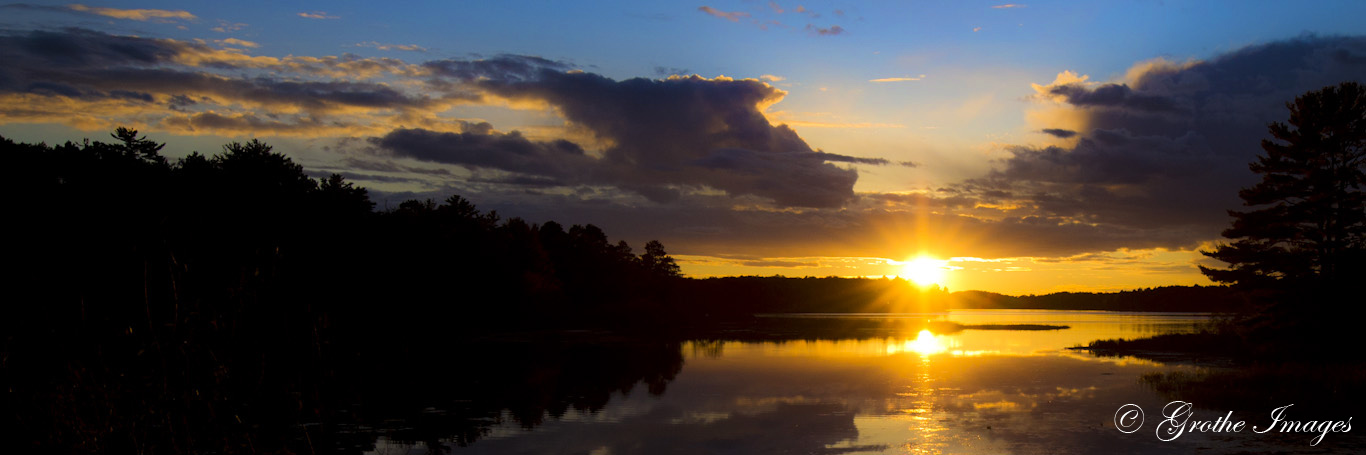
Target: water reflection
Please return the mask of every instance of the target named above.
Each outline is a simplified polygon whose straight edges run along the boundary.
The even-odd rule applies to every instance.
[[[1113,338],[1151,330],[1187,330],[1190,316],[1077,314],[1083,312],[1028,313],[1030,322],[1066,323],[1082,334],[969,330],[937,334],[927,330],[860,340],[694,341],[681,345],[685,367],[659,396],[625,395],[617,397],[592,418],[549,419],[533,431],[495,433],[459,453],[739,454],[760,453],[844,453],[877,454],[942,453],[1161,453],[1197,450],[1216,453],[1261,449],[1269,441],[1248,435],[1190,435],[1176,442],[1161,442],[1147,431],[1128,435],[1113,429],[1113,414],[1120,405],[1134,403],[1156,412],[1169,398],[1159,396],[1137,379],[1153,371],[1200,371],[1200,367],[1077,355],[1064,348],[1098,338]],[[1007,320],[1010,315],[974,314],[962,322],[976,324]],[[1278,445],[1275,450],[1323,450],[1323,448]]]
[[[910,339],[904,340],[899,344],[889,344],[886,349],[887,354],[894,354],[902,352],[912,352],[925,356],[942,353],[948,351],[949,349],[945,342],[935,335],[928,329],[920,330],[915,339]]]

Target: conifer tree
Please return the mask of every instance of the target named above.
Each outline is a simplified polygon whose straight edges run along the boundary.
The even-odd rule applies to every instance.
[[[1328,291],[1331,296],[1355,279],[1361,279],[1366,252],[1366,199],[1361,192],[1366,183],[1366,89],[1356,83],[1350,82],[1307,93],[1286,104],[1291,112],[1287,123],[1273,122],[1268,127],[1273,140],[1261,141],[1265,153],[1249,166],[1263,180],[1239,193],[1249,211],[1229,211],[1234,220],[1231,227],[1222,233],[1233,242],[1202,253],[1229,264],[1228,269],[1200,268],[1211,280],[1253,289],[1272,289],[1291,292]]]

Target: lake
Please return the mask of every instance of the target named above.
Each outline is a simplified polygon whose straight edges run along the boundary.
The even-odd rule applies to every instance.
[[[488,454],[701,454],[1108,453],[1231,452],[1268,450],[1316,452],[1362,446],[1348,433],[1330,433],[1318,447],[1309,445],[1314,434],[1252,434],[1250,426],[1270,423],[1269,408],[1266,413],[1236,412],[1232,420],[1246,420],[1249,428],[1237,433],[1186,433],[1170,441],[1160,441],[1155,430],[1168,401],[1139,379],[1144,373],[1199,370],[1208,366],[1161,363],[1129,357],[1099,357],[1066,348],[1105,338],[1129,338],[1194,330],[1211,316],[1202,314],[1024,310],[965,310],[941,313],[866,315],[807,314],[782,316],[807,319],[878,318],[895,325],[903,321],[907,330],[885,330],[869,338],[778,341],[693,340],[677,345],[681,364],[645,386],[619,385],[581,405],[573,391],[543,417],[506,411],[467,446],[447,445],[455,453]],[[941,334],[917,329],[932,321],[950,321],[965,325],[1040,324],[1069,326],[1060,330],[964,330]],[[1116,415],[1124,405],[1137,405],[1145,411],[1145,424],[1130,434],[1116,429]],[[426,453],[425,445],[399,443],[382,436],[371,453]],[[1194,419],[1212,420],[1228,411],[1199,408],[1199,397],[1179,397],[1195,403]],[[571,380],[575,376],[560,368],[545,376]],[[633,381],[634,375],[605,375],[605,381]],[[604,368],[620,368],[619,364],[603,363]],[[558,384],[547,389],[565,392]]]

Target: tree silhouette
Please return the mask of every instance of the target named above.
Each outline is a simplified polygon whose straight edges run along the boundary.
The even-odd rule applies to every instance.
[[[341,214],[353,216],[371,213],[375,204],[369,199],[368,190],[361,187],[356,187],[350,182],[346,182],[342,175],[333,173],[325,180],[320,180],[316,201],[319,206],[319,211],[328,214]]]
[[[159,151],[166,145],[148,139],[144,136],[139,138],[136,131],[125,127],[119,127],[110,135],[123,143],[123,152],[130,157],[137,157],[145,160],[151,163],[162,164],[166,163],[166,159],[159,155]]]
[[[666,277],[681,277],[680,268],[672,257],[669,256],[665,250],[663,244],[656,240],[652,240],[646,244],[645,248],[646,252],[640,256],[640,260],[644,268],[651,274],[655,276]]]
[[[1366,200],[1361,191],[1366,182],[1363,168],[1366,151],[1366,91],[1358,84],[1349,82],[1304,94],[1288,105],[1290,112],[1288,123],[1272,122],[1268,128],[1274,140],[1262,140],[1264,154],[1249,167],[1263,178],[1259,183],[1238,193],[1246,206],[1259,208],[1247,211],[1229,211],[1234,223],[1222,235],[1234,241],[1202,253],[1229,264],[1227,269],[1201,267],[1201,271],[1212,280],[1252,289],[1273,289],[1295,294],[1310,292],[1335,292],[1360,275],[1366,250]]]

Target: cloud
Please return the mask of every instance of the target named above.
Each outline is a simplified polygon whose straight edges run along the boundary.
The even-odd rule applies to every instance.
[[[395,50],[418,52],[426,52],[427,49],[421,46],[414,44],[409,44],[405,45],[401,44],[385,44],[372,41],[355,44],[358,47],[369,47],[384,51]]]
[[[1065,129],[1053,128],[1045,128],[1040,132],[1047,134],[1060,138],[1064,139],[1068,139],[1076,136],[1078,132],[1070,130]]]
[[[228,33],[241,30],[249,26],[249,24],[243,23],[232,23],[222,20],[218,20],[219,25],[210,29],[216,32],[223,33]]]
[[[727,12],[718,10],[709,6],[700,6],[698,10],[712,16],[736,22],[743,18],[748,18],[751,14],[744,12]]]
[[[1137,93],[1126,84],[1116,84],[1112,83],[1101,85],[1097,87],[1089,87],[1079,84],[1069,84],[1054,86],[1049,89],[1048,93],[1062,97],[1064,102],[1077,106],[1090,106],[1123,108],[1135,111],[1158,112],[1175,111],[1180,109],[1177,100],[1164,95]]]
[[[905,128],[905,126],[900,124],[883,123],[861,122],[850,123],[848,122],[827,122],[815,121],[793,120],[784,120],[783,123],[792,126],[804,127],[827,128],[867,129],[872,128]]]
[[[771,82],[780,82],[785,80],[785,78],[781,76],[774,75],[768,74],[764,74],[759,77],[759,79]]]
[[[1120,81],[1096,83],[1070,72],[1063,72],[1051,85],[1035,86],[1037,102],[1069,114],[1061,117],[1075,119],[1066,125],[1044,125],[1042,133],[1077,141],[1071,146],[1010,145],[1003,148],[1009,155],[990,174],[953,186],[954,191],[983,203],[1009,207],[1008,216],[1062,226],[1094,226],[1107,229],[1152,231],[1149,246],[1190,247],[1216,236],[1229,223],[1225,210],[1239,207],[1238,190],[1256,181],[1246,166],[1261,152],[1260,141],[1267,137],[1266,124],[1286,119],[1285,103],[1305,92],[1344,81],[1362,81],[1366,71],[1366,37],[1305,37],[1244,48],[1206,61],[1178,63],[1160,60],[1137,63]],[[1107,249],[1137,245],[1118,242],[1097,247]]]
[[[300,17],[312,19],[340,19],[339,16],[328,15],[325,11],[314,11],[312,12],[301,12],[296,14]]]
[[[832,36],[844,33],[846,31],[841,26],[835,25],[828,28],[821,28],[808,23],[806,30],[814,35],[821,36]]]
[[[564,70],[565,65],[536,57],[504,56],[491,59],[472,61],[453,60],[429,62],[425,65],[436,75],[474,85],[491,95],[517,102],[539,102],[553,107],[563,118],[609,146],[592,156],[569,152],[569,144],[536,143],[519,135],[494,137],[446,136],[440,141],[415,141],[432,136],[417,131],[405,131],[402,137],[383,137],[376,145],[397,155],[560,179],[576,184],[616,186],[658,202],[669,202],[687,193],[718,190],[732,197],[754,196],[784,207],[835,207],[852,199],[857,172],[830,164],[834,162],[881,165],[887,161],[815,151],[788,126],[770,124],[761,110],[781,99],[786,93],[758,80],[706,79],[698,76],[672,77],[662,80],[640,78],[617,81],[589,73]],[[552,164],[543,168],[518,161],[499,161],[486,154],[491,150],[509,150],[508,160],[515,156],[537,157]],[[416,151],[447,144],[441,151]]]
[[[1027,5],[1019,4],[1002,4],[1000,5],[995,5],[991,7],[994,9],[1002,9],[1021,8],[1025,8]]]
[[[893,164],[891,161],[881,158],[867,158],[827,153],[821,151],[817,151],[812,159],[831,162],[841,162],[863,164],[883,166]],[[899,162],[898,165],[909,167],[915,167],[916,163],[906,162]]]
[[[501,55],[490,58],[475,60],[437,60],[425,62],[422,66],[436,75],[464,82],[472,82],[485,79],[505,83],[535,79],[541,76],[548,71],[568,71],[572,69],[571,65],[535,56],[513,55]]]
[[[302,131],[315,133],[322,129],[326,129],[327,125],[314,118],[305,116],[295,117],[287,117],[287,121],[250,114],[225,114],[210,111],[197,113],[164,117],[158,126],[168,131],[187,134],[193,134],[202,130],[212,131],[217,134],[230,135],[294,135]]]
[[[882,78],[869,80],[869,82],[879,83],[896,82],[918,81],[923,80],[926,76],[922,74],[915,77],[900,77]]]
[[[778,268],[808,268],[820,266],[820,262],[808,261],[798,261],[778,259],[760,259],[756,260],[746,260],[738,261],[738,265],[749,267]]]
[[[71,4],[68,8],[75,11],[122,19],[141,21],[155,21],[166,22],[178,20],[197,20],[196,16],[184,10],[132,9],[122,9],[86,6],[81,4]]]
[[[566,140],[544,141],[531,141],[515,131],[505,134],[493,132],[490,124],[465,124],[459,133],[430,131],[421,129],[397,129],[383,136],[369,139],[372,144],[396,157],[412,158],[424,161],[461,165],[471,168],[487,168],[556,179],[564,184],[578,184],[582,178],[586,178],[596,160],[588,156],[580,146]]]
[[[364,77],[385,74],[410,75],[425,71],[393,59],[365,59],[353,56],[274,58],[248,55],[235,48],[216,49],[199,42],[112,35],[78,28],[58,31],[35,31],[14,35],[0,35],[0,58],[10,64],[0,70],[0,96],[6,100],[0,112],[9,121],[51,121],[101,129],[114,122],[172,125],[179,131],[211,132],[221,125],[225,132],[238,132],[246,128],[295,134],[319,133],[352,127],[364,132],[364,124],[388,123],[384,117],[403,117],[475,99],[477,95],[448,92],[437,97],[404,91],[382,83],[361,81]],[[219,43],[249,47],[253,43],[229,38]],[[59,115],[63,112],[87,112],[91,115]],[[336,74],[349,79],[328,79]],[[251,70],[260,74],[244,75]]]
[[[229,38],[221,40],[215,40],[213,41],[220,44],[238,46],[250,48],[257,48],[260,46],[259,43],[232,38]]]

